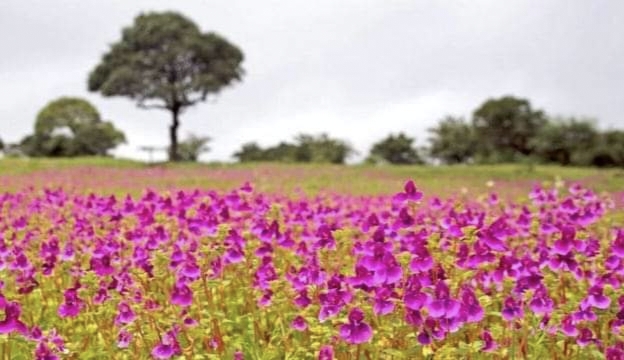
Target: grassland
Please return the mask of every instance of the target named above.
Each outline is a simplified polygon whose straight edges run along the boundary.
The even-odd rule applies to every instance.
[[[95,158],[63,160],[37,159],[8,159],[0,161],[0,334],[0,359],[56,358],[81,359],[333,359],[337,360],[406,359],[623,359],[624,269],[624,171],[517,165],[429,167],[297,165],[293,164],[167,164],[150,166],[130,161]],[[603,197],[580,187],[531,189],[537,183],[578,183],[606,193]],[[145,196],[121,198],[126,193]],[[255,187],[239,186],[248,181]]]
[[[146,188],[165,189],[189,189],[193,188],[228,189],[235,187],[246,181],[251,181],[261,190],[270,192],[301,191],[310,194],[321,192],[335,192],[357,194],[386,194],[397,188],[407,179],[412,178],[426,193],[442,195],[468,191],[482,192],[490,181],[494,182],[497,192],[512,194],[519,190],[525,193],[536,182],[552,182],[560,179],[569,182],[580,182],[599,191],[624,192],[624,169],[602,169],[553,166],[529,166],[515,164],[467,166],[373,166],[367,165],[345,166],[309,164],[166,164],[148,165],[140,162],[107,158],[78,158],[73,159],[0,159],[0,185],[4,191],[18,190],[28,187],[60,187],[112,193],[139,192]]]

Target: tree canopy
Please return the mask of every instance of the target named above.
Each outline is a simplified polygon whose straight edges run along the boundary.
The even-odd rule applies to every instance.
[[[592,161],[592,155],[590,150],[595,148],[599,139],[599,133],[595,126],[593,121],[585,119],[563,119],[559,118],[548,122],[536,135],[531,141],[531,145],[536,155],[545,162],[555,162],[565,165],[569,165],[573,163],[579,165],[590,165]]]
[[[301,162],[324,163],[343,164],[354,152],[351,146],[343,140],[332,138],[325,133],[318,135],[301,134],[295,137],[295,143],[281,142],[274,146],[263,148],[254,142],[243,144],[240,150],[232,155],[240,162],[254,162],[261,161],[284,162]]]
[[[93,155],[106,156],[108,151],[125,142],[125,135],[110,122],[102,120],[96,108],[86,100],[74,97],[62,97],[49,103],[38,113],[34,127],[34,133],[24,138],[20,144],[21,150],[26,154],[32,156],[78,156]]]
[[[446,164],[453,164],[464,163],[472,160],[477,149],[477,144],[475,132],[471,125],[460,118],[447,116],[434,127],[428,130],[431,135],[429,139],[430,144],[429,151],[430,156]]]
[[[174,161],[179,160],[177,131],[180,123],[179,116],[185,109],[207,99],[208,95],[218,93],[222,88],[242,79],[243,71],[241,64],[243,60],[243,54],[241,50],[221,36],[213,32],[202,32],[196,24],[181,14],[174,12],[151,12],[137,16],[132,25],[123,29],[121,40],[113,44],[89,76],[88,83],[89,90],[99,92],[105,96],[122,96],[134,99],[139,107],[169,110],[173,118],[170,128],[170,160]]]
[[[472,120],[479,146],[477,150],[482,157],[493,158],[497,161],[513,161],[516,156],[526,156],[532,154],[531,140],[547,122],[543,111],[533,109],[529,100],[510,96],[504,96],[500,98],[489,99],[474,111]]]
[[[424,163],[413,145],[415,139],[407,136],[403,133],[400,133],[396,135],[391,134],[373,145],[370,152],[368,160],[370,162],[377,162],[382,161],[394,164],[420,164]]]

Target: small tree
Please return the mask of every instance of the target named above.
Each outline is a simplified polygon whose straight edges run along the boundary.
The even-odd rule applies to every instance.
[[[353,148],[346,142],[340,139],[330,138],[325,132],[317,136],[306,134],[300,134],[295,139],[295,144],[297,148],[295,154],[295,160],[299,162],[329,163],[338,164],[344,164],[346,161],[354,152]]]
[[[264,151],[257,143],[253,142],[249,142],[242,145],[241,149],[233,154],[233,157],[237,159],[240,162],[247,162],[264,161],[266,160]]]
[[[210,149],[207,145],[211,139],[206,136],[198,136],[194,134],[189,134],[186,139],[179,144],[178,153],[181,161],[190,161],[194,162],[198,161],[200,155],[205,152],[208,152]]]
[[[430,146],[429,153],[431,157],[437,159],[446,164],[455,164],[469,162],[474,156],[477,148],[477,144],[474,130],[471,125],[466,122],[461,118],[447,116],[434,127],[428,130],[431,135],[429,139]]]
[[[304,162],[327,163],[342,164],[355,152],[347,142],[339,139],[331,138],[326,134],[317,135],[301,134],[295,137],[295,143],[281,142],[279,144],[264,149],[254,142],[244,144],[241,149],[232,155],[240,162],[262,161],[285,162]]]
[[[396,135],[390,134],[384,139],[374,144],[370,152],[368,162],[375,162],[378,160],[382,160],[392,164],[420,164],[424,163],[413,145],[414,139],[407,136],[403,132]]]
[[[590,165],[592,161],[592,153],[598,143],[599,137],[599,133],[592,120],[569,118],[571,119],[556,119],[549,121],[531,141],[531,145],[539,159],[544,162],[554,162],[563,165]]]
[[[35,132],[22,140],[20,144],[23,152],[30,156],[73,156],[90,155],[107,156],[109,151],[125,141],[125,136],[120,130],[116,129],[111,122],[102,120],[97,109],[87,101],[80,98],[62,97],[47,104],[39,113],[35,122]]]
[[[598,144],[592,152],[591,161],[591,165],[595,166],[604,167],[616,166],[624,168],[624,131],[620,130],[607,130],[599,135]]]
[[[123,29],[121,40],[113,44],[100,63],[89,75],[88,85],[89,91],[97,91],[106,96],[124,96],[135,100],[140,108],[149,109],[153,108],[166,110],[171,113],[172,121],[170,128],[170,146],[169,157],[171,161],[181,160],[178,151],[178,130],[180,122],[180,114],[186,109],[198,103],[206,100],[209,94],[216,94],[224,87],[242,78],[243,72],[241,65],[244,55],[238,48],[219,35],[211,32],[204,33],[190,20],[177,12],[152,13],[137,16],[133,25]]]
[[[274,146],[266,148],[263,152],[263,161],[280,162],[309,162],[309,158],[306,160],[300,153],[298,146],[287,142],[283,141],[278,144]]]

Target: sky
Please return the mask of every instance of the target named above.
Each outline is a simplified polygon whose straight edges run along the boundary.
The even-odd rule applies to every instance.
[[[167,146],[170,114],[161,110],[140,110],[127,98],[106,98],[86,90],[87,76],[110,46],[120,39],[122,28],[130,25],[140,12],[174,10],[188,16],[204,31],[215,31],[241,48],[245,55],[243,81],[223,90],[216,98],[189,109],[182,115],[180,133],[182,139],[189,133],[212,136],[211,151],[201,156],[204,161],[232,161],[232,155],[243,143],[254,141],[265,147],[292,138],[298,133],[325,133],[348,141],[364,158],[372,144],[391,133],[405,132],[424,146],[428,137],[427,130],[447,115],[468,117],[487,98],[513,95],[530,99],[533,105],[554,116],[594,117],[600,128],[624,128],[624,0],[551,0],[547,1],[493,0],[404,1],[394,0],[230,0],[226,1],[198,0],[161,1],[157,0],[0,0],[0,137],[5,143],[16,142],[31,132],[38,110],[59,96],[81,96],[93,103],[105,119],[124,131],[129,142],[113,151],[116,156],[147,160],[139,146]]]

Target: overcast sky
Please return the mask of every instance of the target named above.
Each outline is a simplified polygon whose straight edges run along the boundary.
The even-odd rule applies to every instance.
[[[126,133],[129,143],[114,151],[119,156],[147,159],[137,148],[144,145],[167,145],[170,114],[157,110],[141,110],[126,98],[105,98],[86,91],[86,77],[112,42],[119,40],[122,27],[130,25],[138,13],[153,10],[176,10],[188,16],[205,31],[215,31],[244,50],[245,80],[221,92],[216,101],[201,104],[183,113],[181,130],[182,138],[189,132],[208,135],[214,138],[205,160],[231,160],[231,154],[247,141],[256,141],[264,146],[291,139],[297,132],[318,133],[323,131],[347,140],[364,156],[372,143],[391,132],[403,131],[424,143],[427,137],[426,129],[448,114],[468,116],[484,99],[509,94],[530,98],[534,106],[553,114],[595,117],[602,128],[624,128],[624,1],[578,0],[519,1],[507,0],[426,1],[358,0],[233,0],[223,1],[201,0],[160,1],[118,0],[0,0],[0,137],[6,142],[15,142],[32,131],[37,111],[51,100],[62,95],[84,97],[96,105],[103,115]]]

